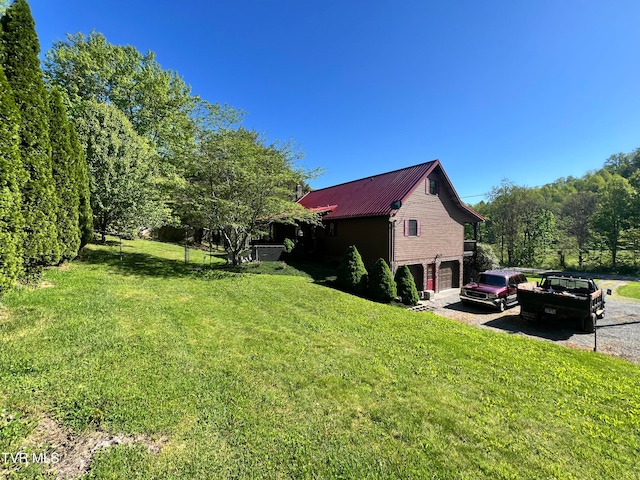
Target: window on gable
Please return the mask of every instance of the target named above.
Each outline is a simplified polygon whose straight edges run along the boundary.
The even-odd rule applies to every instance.
[[[332,237],[337,235],[337,226],[335,222],[329,222],[325,227],[325,232],[326,236],[330,236]]]
[[[434,179],[429,179],[429,193],[433,195],[437,195],[438,193],[438,185],[436,180]]]
[[[404,224],[405,229],[404,234],[406,236],[420,236],[421,232],[421,222],[418,220],[409,219],[411,220],[405,220],[405,226]]]

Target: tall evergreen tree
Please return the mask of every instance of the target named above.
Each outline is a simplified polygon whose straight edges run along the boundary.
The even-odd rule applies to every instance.
[[[80,247],[79,209],[79,198],[77,184],[75,160],[76,153],[71,145],[70,130],[65,107],[62,102],[62,96],[58,88],[54,87],[49,97],[50,121],[50,137],[53,175],[55,182],[60,206],[57,217],[58,239],[61,251],[61,260],[70,260],[76,257]]]
[[[19,151],[19,114],[15,105],[10,87],[3,70],[0,66],[0,294],[13,284],[14,284],[19,275],[22,265],[23,232],[24,222],[21,210],[21,194],[20,187],[24,176]]]
[[[58,201],[52,174],[51,153],[49,138],[47,94],[43,82],[38,54],[40,49],[30,8],[26,0],[16,0],[7,10],[1,20],[3,59],[5,73],[13,92],[16,105],[21,113],[20,130],[20,152],[27,178],[22,189],[22,211],[25,222],[24,249],[24,263],[25,271],[28,276],[35,274],[45,265],[57,264],[60,258],[56,222]]]
[[[70,135],[70,141],[74,154],[75,163],[74,164],[74,173],[75,181],[79,203],[78,208],[78,224],[80,231],[80,249],[89,243],[93,237],[93,215],[90,200],[90,190],[87,164],[83,149],[78,137],[73,123],[69,123]]]

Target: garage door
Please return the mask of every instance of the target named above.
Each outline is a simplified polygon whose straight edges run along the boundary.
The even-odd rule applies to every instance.
[[[459,261],[450,261],[448,262],[442,262],[439,269],[438,288],[439,291],[459,287]]]

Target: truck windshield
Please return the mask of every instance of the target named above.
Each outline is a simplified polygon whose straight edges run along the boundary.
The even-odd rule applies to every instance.
[[[506,286],[506,278],[501,276],[495,275],[480,274],[479,278],[478,283],[487,285],[496,286]]]

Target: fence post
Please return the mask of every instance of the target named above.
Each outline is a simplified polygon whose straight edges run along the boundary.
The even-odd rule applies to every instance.
[[[188,264],[189,260],[189,252],[187,243],[188,241],[188,225],[185,225],[185,258],[185,264]]]

